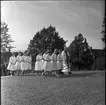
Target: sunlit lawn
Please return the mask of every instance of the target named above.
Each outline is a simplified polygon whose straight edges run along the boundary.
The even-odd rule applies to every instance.
[[[62,76],[59,78],[48,77],[40,76],[33,76],[35,75],[27,76],[17,76],[9,77],[9,76],[1,78],[1,104],[4,105],[105,105],[105,73],[102,71],[89,71],[91,72],[85,71],[81,71],[83,72],[72,72],[74,73],[70,76]]]

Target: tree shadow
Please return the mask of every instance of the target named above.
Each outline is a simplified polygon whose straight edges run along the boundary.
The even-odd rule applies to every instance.
[[[93,77],[100,76],[104,76],[106,74],[103,72],[93,72],[87,73],[89,72],[85,73],[87,72],[83,73],[74,73],[66,75],[64,74],[60,75],[60,78],[73,78],[86,77]]]

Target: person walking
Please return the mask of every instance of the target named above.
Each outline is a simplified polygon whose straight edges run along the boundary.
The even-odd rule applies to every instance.
[[[51,51],[48,50],[46,55],[45,58],[45,63],[44,72],[41,74],[43,75],[47,73],[49,77],[50,75],[51,77]]]
[[[63,62],[62,51],[60,50],[59,49],[59,53],[57,57],[57,68],[59,76],[61,73],[62,75],[63,66]]]
[[[70,56],[68,51],[67,50],[66,46],[65,45],[63,52],[62,50],[63,63],[63,68],[62,72],[66,74],[71,74],[70,67],[69,58]]]
[[[38,74],[43,72],[42,71],[43,66],[42,61],[43,57],[41,52],[40,51],[36,58],[35,67],[35,71],[37,74],[38,76]]]
[[[30,74],[32,69],[32,58],[31,54],[29,54],[28,59],[28,74]]]
[[[27,62],[26,56],[26,52],[25,51],[22,57],[22,60],[21,65],[22,75],[25,75],[26,74],[27,66],[26,62]]]
[[[57,74],[58,67],[57,69],[57,50],[56,48],[51,56],[51,65],[52,75],[54,73],[56,77],[60,76]]]
[[[15,54],[14,52],[10,58],[9,57],[9,62],[7,67],[7,70],[11,71],[10,72],[11,77],[16,69],[15,63],[16,65],[16,59]]]
[[[16,65],[17,75],[19,75],[21,71],[21,63],[22,59],[21,52],[19,52],[17,57],[16,58]]]
[[[29,74],[29,54],[30,53],[26,52],[25,59],[25,74]]]
[[[44,55],[43,53],[42,64],[42,68],[44,72],[45,70],[46,57],[48,52],[48,51],[49,50],[45,51]]]

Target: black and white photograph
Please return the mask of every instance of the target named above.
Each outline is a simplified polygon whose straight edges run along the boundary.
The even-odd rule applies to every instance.
[[[53,0],[46,0],[26,1],[14,0],[12,1],[1,1],[1,61],[0,65],[1,73],[1,105],[105,105],[105,0]]]

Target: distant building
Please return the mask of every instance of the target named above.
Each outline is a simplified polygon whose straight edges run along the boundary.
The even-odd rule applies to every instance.
[[[104,50],[100,49],[92,49],[92,52],[96,58],[99,57],[104,57],[105,55],[105,54]]]
[[[97,70],[101,70],[105,69],[105,54],[104,50],[100,49],[92,49],[92,53],[94,54],[95,58],[94,63],[92,67],[92,69]]]

